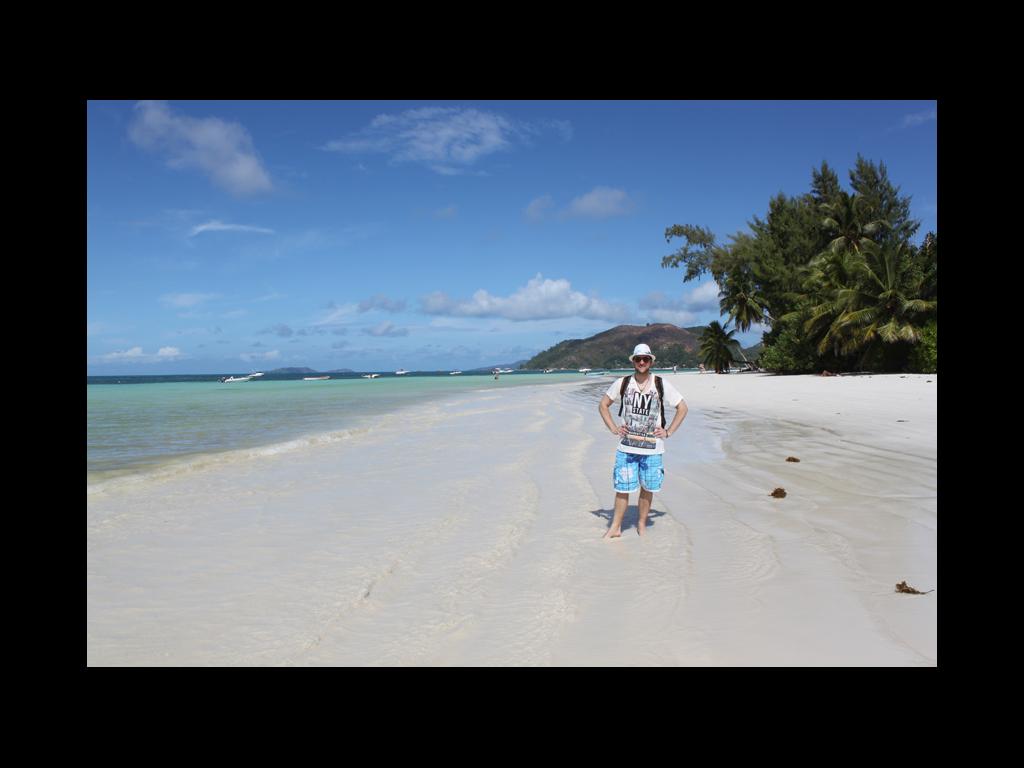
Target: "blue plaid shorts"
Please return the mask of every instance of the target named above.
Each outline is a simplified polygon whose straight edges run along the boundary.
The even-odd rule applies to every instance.
[[[627,493],[635,491],[641,487],[645,490],[652,492],[657,492],[661,490],[664,475],[663,462],[663,454],[646,455],[630,453],[619,450],[616,454],[616,459],[613,474],[614,485],[616,493]]]

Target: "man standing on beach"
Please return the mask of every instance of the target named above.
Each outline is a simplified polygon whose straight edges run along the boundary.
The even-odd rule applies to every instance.
[[[688,409],[680,393],[670,383],[650,374],[650,368],[655,358],[647,344],[638,344],[629,358],[634,365],[634,375],[616,380],[601,399],[599,411],[606,425],[613,434],[620,438],[613,475],[616,498],[612,523],[604,538],[621,538],[621,524],[628,505],[629,493],[640,489],[638,508],[639,515],[637,529],[639,535],[643,536],[654,493],[661,490],[664,473],[662,457],[664,450],[664,439],[674,434],[685,417]],[[626,413],[625,424],[616,425],[609,411],[609,405],[621,398]],[[666,401],[677,410],[673,420],[666,430],[664,419],[664,405]]]

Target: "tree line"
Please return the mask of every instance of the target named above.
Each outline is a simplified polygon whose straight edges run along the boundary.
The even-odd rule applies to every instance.
[[[929,231],[919,246],[911,242],[921,224],[910,217],[910,198],[890,182],[884,163],[876,164],[859,156],[849,175],[852,193],[841,188],[838,175],[825,162],[812,172],[810,191],[794,198],[781,193],[770,200],[765,218],[754,217],[746,231],[732,235],[729,243],[719,245],[710,229],[693,225],[673,225],[665,230],[666,243],[679,237],[682,247],[661,260],[664,268],[685,267],[684,283],[710,274],[718,284],[721,314],[729,316],[724,325],[714,321],[703,332],[700,353],[705,365],[718,371],[728,370],[738,344],[731,336],[756,324],[767,328],[758,364],[767,370],[782,373],[808,373],[824,371],[937,372],[937,234]]]

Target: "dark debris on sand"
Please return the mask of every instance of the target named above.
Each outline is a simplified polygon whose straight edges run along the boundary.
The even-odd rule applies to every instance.
[[[896,585],[896,592],[910,594],[914,594],[921,595],[930,593],[935,590],[929,590],[926,592],[921,592],[912,587],[908,586],[907,581],[902,581]]]
[[[776,498],[785,498],[787,494],[786,493],[785,489],[780,487],[775,489],[770,495]]]

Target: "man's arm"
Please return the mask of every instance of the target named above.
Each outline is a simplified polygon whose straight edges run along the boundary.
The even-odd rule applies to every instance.
[[[599,405],[599,411],[606,425],[613,435],[625,435],[627,430],[625,425],[616,425],[609,411],[609,407],[613,401],[605,393]]]
[[[679,404],[676,407],[675,415],[672,422],[667,428],[663,429],[659,428],[655,430],[656,437],[669,437],[677,430],[687,414],[688,408],[684,401],[680,400]]]

